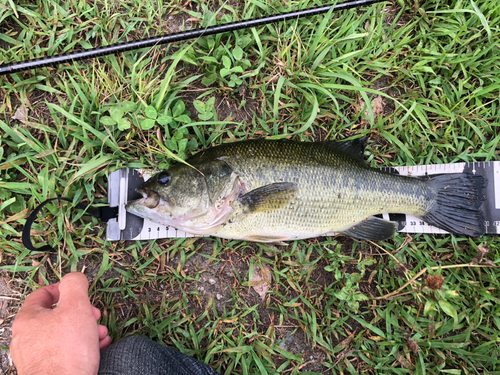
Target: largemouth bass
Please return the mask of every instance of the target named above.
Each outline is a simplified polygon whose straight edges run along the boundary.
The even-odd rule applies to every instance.
[[[364,138],[351,141],[314,143],[279,140],[254,140],[225,144],[197,153],[186,161],[190,166],[180,163],[165,171],[159,172],[137,189],[143,198],[127,203],[127,211],[162,225],[175,227],[189,233],[260,242],[280,243],[284,241],[309,238],[332,232],[338,232],[359,239],[382,240],[394,236],[397,224],[372,216],[381,213],[400,213],[416,215],[430,224],[450,232],[472,236],[483,234],[483,219],[479,208],[483,202],[486,180],[482,177],[469,174],[437,175],[426,178],[413,178],[386,173],[367,166],[363,160]]]

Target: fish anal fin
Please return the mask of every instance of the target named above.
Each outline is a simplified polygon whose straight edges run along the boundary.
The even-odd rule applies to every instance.
[[[350,228],[346,230],[342,231],[342,234],[355,238],[364,240],[381,241],[392,237],[395,233],[397,229],[397,223],[378,218],[372,216],[366,219]]]
[[[263,186],[250,191],[238,199],[247,213],[263,213],[272,211],[283,208],[287,204],[295,197],[297,187],[295,183],[283,182],[281,183],[275,183]]]

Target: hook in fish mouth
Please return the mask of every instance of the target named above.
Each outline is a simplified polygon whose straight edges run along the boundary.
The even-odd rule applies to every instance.
[[[160,196],[155,191],[145,188],[138,188],[135,190],[143,196],[141,200],[144,205],[149,208],[152,209],[156,208],[160,202]]]

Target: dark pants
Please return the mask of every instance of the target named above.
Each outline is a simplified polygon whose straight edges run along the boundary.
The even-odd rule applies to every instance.
[[[210,375],[220,375],[207,365],[193,358],[151,340],[145,337],[136,336],[123,339],[113,344],[101,352],[99,375]]]

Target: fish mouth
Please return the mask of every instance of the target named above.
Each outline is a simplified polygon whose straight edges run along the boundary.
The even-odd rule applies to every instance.
[[[145,206],[150,209],[154,209],[155,208],[159,205],[160,201],[160,197],[158,193],[152,190],[145,188],[137,188],[136,191],[142,195],[141,203]]]

